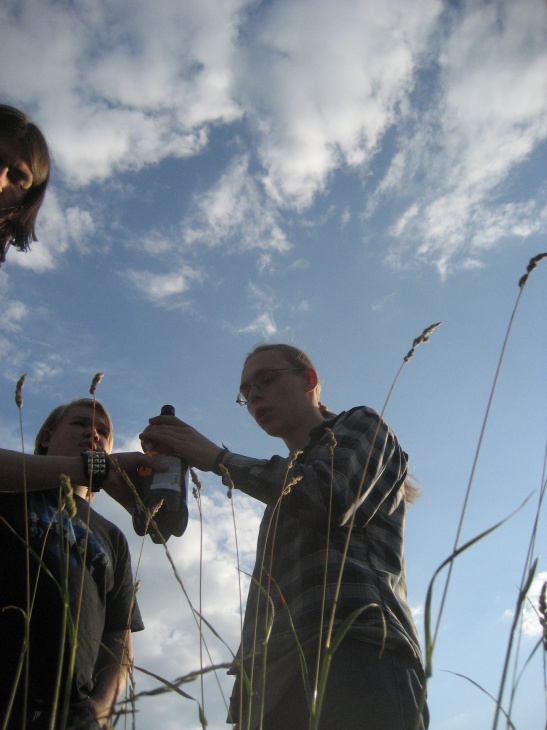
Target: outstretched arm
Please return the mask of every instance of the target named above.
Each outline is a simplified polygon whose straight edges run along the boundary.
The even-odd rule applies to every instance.
[[[34,491],[52,488],[59,484],[61,474],[68,475],[73,486],[86,486],[88,482],[84,472],[82,456],[66,456],[32,455],[4,449],[0,449],[0,492],[13,492]],[[152,458],[140,452],[126,452],[111,455],[134,484],[139,466],[145,466],[162,471],[166,469]],[[132,491],[115,469],[111,467],[109,475],[102,485],[106,492],[131,512],[134,500]]]

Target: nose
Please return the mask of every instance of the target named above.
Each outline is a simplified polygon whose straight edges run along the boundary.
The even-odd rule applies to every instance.
[[[257,400],[257,398],[262,398],[262,393],[260,388],[256,385],[253,382],[250,387],[249,392],[247,398],[247,404],[251,404]]]
[[[97,444],[100,440],[100,435],[97,429],[92,427],[90,424],[86,429],[86,437],[89,433],[93,442],[97,442]]]

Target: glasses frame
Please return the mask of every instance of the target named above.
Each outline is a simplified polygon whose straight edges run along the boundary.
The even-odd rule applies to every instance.
[[[267,368],[257,375],[257,379],[266,376],[270,373],[286,372],[291,371],[297,371],[302,373],[306,373],[306,368],[298,367],[288,368]],[[253,387],[260,392],[262,392],[278,378],[276,376],[271,382],[261,385],[254,381],[251,381],[249,388],[249,395]],[[244,396],[240,391],[236,398],[236,403],[241,406],[247,405],[249,398]]]

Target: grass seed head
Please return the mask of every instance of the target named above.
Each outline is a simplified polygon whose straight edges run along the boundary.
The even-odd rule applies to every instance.
[[[421,335],[415,338],[411,349],[404,358],[404,362],[408,362],[413,356],[415,352],[417,347],[421,344],[428,342],[430,337],[431,333],[443,323],[441,321],[430,326],[423,331]]]
[[[529,275],[537,266],[540,261],[547,257],[547,252],[536,255],[531,258],[529,262],[527,267],[526,272],[519,281],[518,286],[522,289],[526,283]]]
[[[76,504],[74,498],[74,494],[70,478],[66,474],[61,474],[60,481],[62,507],[67,513],[70,519],[72,519],[76,516],[77,512]]]
[[[104,373],[97,373],[94,377],[91,384],[90,389],[89,391],[92,396],[95,396],[97,386],[98,386],[104,376]]]
[[[23,374],[17,382],[15,392],[15,401],[16,405],[19,409],[23,406],[22,389],[26,378],[26,374]]]
[[[198,491],[202,491],[202,484],[199,478],[195,472],[193,468],[189,468],[191,480],[192,481]]]

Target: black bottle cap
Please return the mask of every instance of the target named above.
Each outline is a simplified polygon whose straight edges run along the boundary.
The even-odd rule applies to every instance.
[[[175,410],[174,406],[170,405],[166,405],[162,406],[160,415],[175,415]]]

